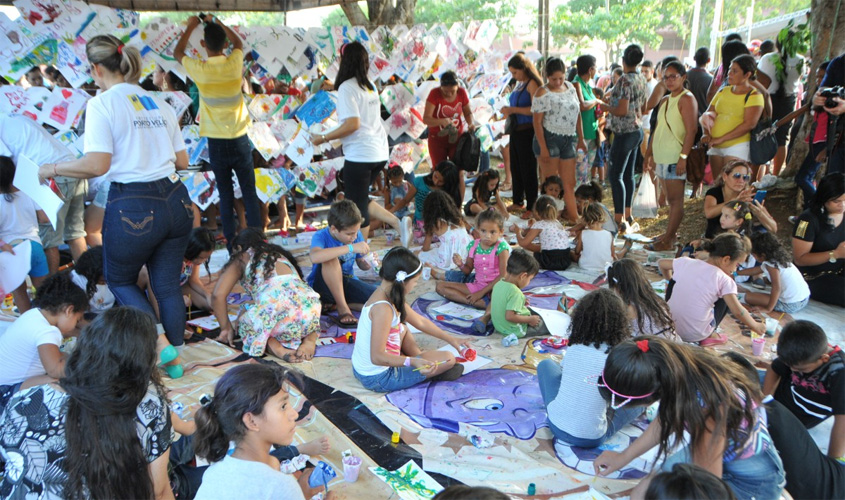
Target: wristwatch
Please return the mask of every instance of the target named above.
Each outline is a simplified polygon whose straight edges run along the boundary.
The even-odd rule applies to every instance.
[[[685,159],[685,161],[688,157],[688,155],[686,154],[682,153],[678,156],[680,156],[680,159]]]
[[[829,262],[832,263],[836,263],[837,260],[835,256],[834,251],[829,251]]]

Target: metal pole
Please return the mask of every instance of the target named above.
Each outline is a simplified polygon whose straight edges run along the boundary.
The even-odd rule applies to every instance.
[[[694,7],[693,17],[691,31],[691,41],[689,49],[689,56],[691,60],[694,56],[695,52],[697,49],[697,40],[699,32],[700,17],[701,7],[701,0],[696,0]]]
[[[714,14],[713,23],[711,29],[711,48],[710,46],[711,56],[716,60],[720,60],[720,51],[716,51],[720,48],[719,40],[721,38],[719,34],[721,30],[721,17],[724,1],[722,0],[716,0],[714,8]]]

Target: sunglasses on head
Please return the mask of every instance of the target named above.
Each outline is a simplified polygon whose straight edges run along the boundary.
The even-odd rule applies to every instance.
[[[745,181],[749,181],[751,177],[750,175],[737,173],[734,173],[730,175],[735,179],[741,179]]]

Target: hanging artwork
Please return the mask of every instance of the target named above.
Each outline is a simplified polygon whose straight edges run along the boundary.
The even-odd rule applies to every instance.
[[[282,99],[282,95],[258,94],[253,98],[248,107],[249,112],[255,121],[262,122],[269,121],[273,115],[278,109],[279,104]]]
[[[82,57],[77,53],[74,46],[63,41],[59,41],[57,47],[57,59],[56,66],[63,76],[74,88],[78,88],[89,81],[91,78],[89,73],[88,64],[84,62]]]
[[[45,103],[40,115],[41,122],[62,131],[69,129],[77,115],[83,108],[90,98],[89,94],[82,90],[62,88],[57,87],[53,91],[50,97]]]
[[[181,120],[182,116],[192,104],[192,98],[185,93],[180,91],[167,91],[163,92],[149,92],[168,104],[172,108],[178,119]]]
[[[27,97],[27,101],[21,110],[21,114],[30,118],[39,123],[42,121],[42,112],[45,108],[45,104],[49,101],[52,95],[51,91],[44,87],[31,87],[26,90]]]
[[[255,148],[265,160],[269,161],[283,153],[283,149],[270,130],[268,122],[251,122],[247,132],[250,140]]]
[[[13,86],[0,86],[0,112],[7,114],[21,114],[23,110],[30,98],[25,89],[18,86]]]
[[[190,125],[182,128],[182,135],[185,143],[190,165],[199,165],[203,161],[209,162],[208,139],[199,135],[199,125]]]
[[[401,135],[407,131],[411,124],[410,107],[406,107],[396,111],[384,121],[384,127],[388,134],[395,142]]]
[[[407,106],[413,105],[416,101],[416,97],[414,93],[414,88],[411,84],[402,83],[391,85],[386,86],[381,92],[380,97],[382,103],[391,114]]]
[[[322,90],[315,94],[301,106],[297,110],[294,114],[299,120],[309,126],[322,122],[329,118],[336,110],[336,96],[332,93]]]
[[[58,132],[53,136],[67,147],[72,154],[77,158],[82,158],[84,149],[82,137],[77,136],[75,132],[69,130],[64,132]]]
[[[314,153],[314,147],[311,141],[310,135],[305,128],[300,125],[296,133],[286,148],[285,153],[296,165],[305,167],[311,163]]]
[[[213,172],[195,172],[182,179],[188,191],[190,199],[198,206],[200,210],[206,210],[211,204],[216,202],[218,198],[216,187],[216,182]]]
[[[255,185],[257,195],[261,201],[265,203],[269,202],[273,203],[278,202],[281,197],[286,194],[289,189],[279,172],[282,171],[288,172],[284,169],[276,169],[260,168],[255,170]]]

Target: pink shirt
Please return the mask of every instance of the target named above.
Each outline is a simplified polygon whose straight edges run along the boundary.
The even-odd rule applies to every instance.
[[[676,331],[685,342],[698,342],[708,337],[715,330],[713,309],[716,301],[725,295],[738,293],[735,281],[716,266],[697,259],[684,257],[674,259],[673,265],[675,285],[670,299],[668,303],[676,327]]]

